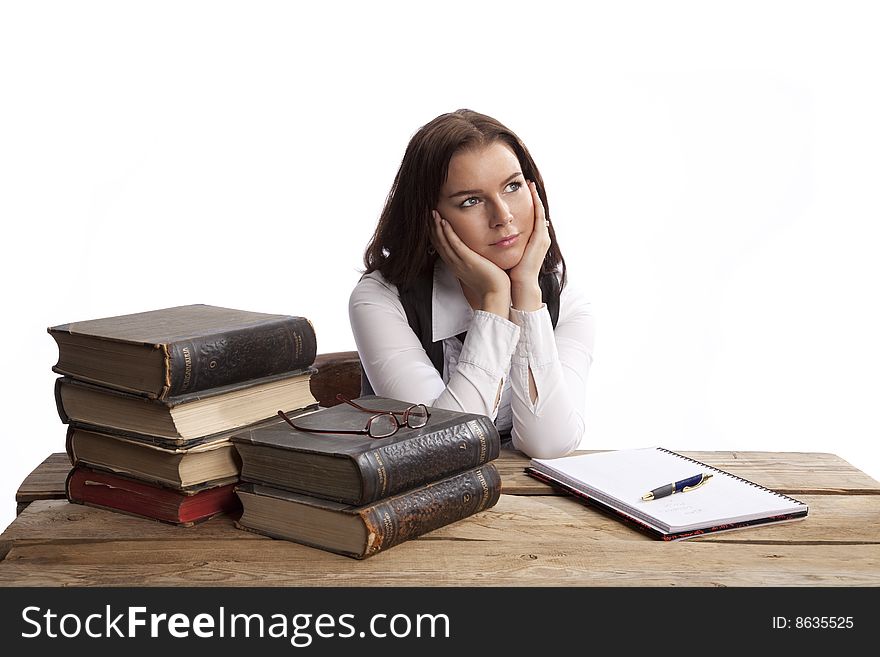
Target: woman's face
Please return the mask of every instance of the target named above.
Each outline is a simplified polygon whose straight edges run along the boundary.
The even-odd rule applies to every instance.
[[[469,248],[488,259],[504,270],[508,270],[519,263],[534,227],[534,209],[531,195],[516,155],[504,142],[497,141],[487,146],[459,151],[450,160],[447,179],[440,191],[437,209],[441,216],[449,222],[456,233]]]

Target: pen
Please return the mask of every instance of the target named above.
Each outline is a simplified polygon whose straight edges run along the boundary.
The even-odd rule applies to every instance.
[[[686,492],[694,489],[704,484],[713,474],[702,473],[698,475],[656,488],[642,496],[642,500],[647,501],[658,499],[679,492]]]

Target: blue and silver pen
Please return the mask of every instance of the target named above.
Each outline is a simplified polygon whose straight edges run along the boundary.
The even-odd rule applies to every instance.
[[[647,501],[658,499],[664,497],[680,492],[686,492],[694,489],[704,484],[713,475],[708,473],[703,473],[695,476],[656,488],[642,496],[642,500]]]

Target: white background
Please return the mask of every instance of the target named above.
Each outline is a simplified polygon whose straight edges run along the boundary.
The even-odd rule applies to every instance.
[[[63,451],[65,429],[56,415],[52,389],[57,347],[45,330],[50,325],[191,303],[303,315],[314,321],[320,353],[354,349],[347,318],[347,298],[358,277],[362,255],[410,135],[436,115],[465,106],[494,116],[520,134],[539,164],[570,276],[592,299],[597,322],[595,361],[588,389],[589,424],[583,447],[600,449],[658,445],[681,450],[831,451],[880,479],[878,252],[880,120],[878,13],[869,2],[764,2],[484,2],[149,2],[3,2],[0,11],[0,209],[3,228],[2,410],[4,475],[0,480],[0,528],[14,520],[14,492],[24,477],[50,453]]]

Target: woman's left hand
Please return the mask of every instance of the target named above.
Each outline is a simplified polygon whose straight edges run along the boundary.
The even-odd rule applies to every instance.
[[[544,259],[551,244],[548,222],[546,220],[545,211],[534,182],[529,182],[529,188],[532,195],[534,211],[534,225],[533,230],[520,262],[508,271],[511,280],[512,292],[515,297],[518,290],[538,290],[538,296],[540,300],[540,293],[538,285],[538,279]],[[514,299],[514,306],[520,308]]]

